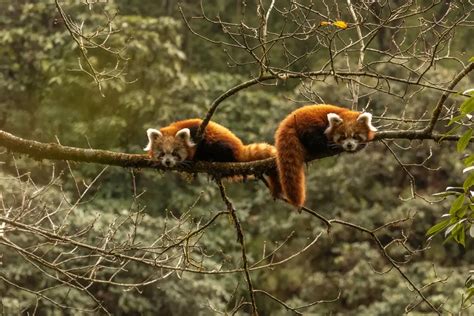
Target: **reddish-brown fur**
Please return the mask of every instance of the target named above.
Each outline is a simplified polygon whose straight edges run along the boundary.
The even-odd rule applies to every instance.
[[[324,134],[329,124],[327,116],[330,112],[338,115],[343,119],[343,123],[337,127],[337,133],[343,133],[349,129],[358,133],[363,133],[367,136],[365,141],[373,140],[374,132],[368,129],[367,125],[357,121],[357,117],[362,113],[335,106],[322,104],[324,105],[313,105],[305,106],[294,111],[287,116],[280,124],[275,134],[277,154],[277,166],[282,192],[290,203],[300,208],[304,205],[305,199],[305,184],[304,163],[314,159],[334,155],[343,151],[339,149],[332,149],[330,140],[335,129],[330,133]],[[305,147],[304,143],[308,144],[312,144],[312,148]]]
[[[180,130],[186,128],[190,129],[193,142],[197,131],[202,121],[201,119],[189,119],[178,121],[160,129],[160,131],[163,135],[163,140],[169,141],[172,146],[184,146],[188,152],[187,160],[196,160],[226,162],[247,162],[275,157],[276,153],[275,147],[269,144],[263,143],[256,143],[244,145],[242,141],[226,127],[211,121],[206,127],[202,142],[196,146],[190,147],[183,141],[175,138],[176,133]],[[278,177],[276,171],[271,171],[267,174],[270,188],[274,192],[280,192]],[[153,147],[148,152],[149,158],[153,158]],[[210,150],[215,152],[208,152]]]
[[[210,121],[207,126],[203,138],[203,142],[213,143],[221,141],[230,149],[234,155],[235,161],[238,161],[237,158],[244,145],[241,140],[228,129],[220,124]],[[186,128],[188,128],[195,131],[193,137],[203,120],[199,119],[188,119],[186,120],[178,121],[160,129],[160,131],[164,136],[168,136],[174,137],[179,130]],[[185,146],[187,149],[189,154],[186,160],[194,160],[197,147],[190,147],[184,143],[175,143],[176,146]],[[225,161],[218,159],[214,161]],[[149,154],[151,156],[150,151]]]
[[[256,143],[245,145],[243,143],[238,137],[225,127],[217,123],[210,121],[206,128],[203,139],[204,143],[214,143],[221,142],[225,146],[231,149],[233,154],[233,161],[240,162],[246,162],[265,159],[276,156],[276,150],[274,146],[264,143]],[[202,122],[202,119],[188,119],[186,120],[178,121],[160,129],[160,132],[165,136],[170,136],[174,137],[179,130],[186,128],[196,131]],[[189,155],[187,160],[193,160],[196,152],[197,147],[190,147],[183,143],[179,145],[186,146],[188,149]],[[195,133],[191,132],[193,138]],[[216,161],[227,161],[217,159]],[[150,156],[153,154],[149,151]]]

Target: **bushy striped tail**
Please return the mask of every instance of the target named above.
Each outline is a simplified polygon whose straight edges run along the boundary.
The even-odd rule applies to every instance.
[[[305,199],[305,185],[304,162],[304,149],[294,129],[286,127],[286,129],[284,133],[277,132],[276,142],[277,156],[277,165],[280,183],[284,195],[290,203],[300,208],[304,205]]]
[[[265,143],[252,143],[254,144],[245,145],[242,150],[238,161],[247,162],[261,160],[276,157],[277,152],[275,146]],[[275,169],[266,172],[264,176],[265,176],[266,183],[274,198],[280,198],[282,192],[279,179],[277,170]]]
[[[276,148],[272,145],[265,143],[252,143],[254,144],[245,145],[242,150],[239,156],[239,162],[247,162],[266,159],[271,158],[276,156]]]

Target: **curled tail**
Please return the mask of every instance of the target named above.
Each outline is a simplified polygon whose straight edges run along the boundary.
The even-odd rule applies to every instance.
[[[275,146],[265,143],[252,143],[254,144],[245,145],[240,153],[239,162],[247,162],[266,159],[276,157],[277,151]],[[282,192],[279,179],[278,173],[276,169],[269,171],[265,173],[265,177],[266,183],[274,198],[280,198]]]
[[[276,137],[277,159],[277,167],[281,186],[284,194],[288,200],[288,202],[300,208],[304,205],[305,199],[305,185],[304,162],[304,149],[295,130],[290,127],[283,126],[283,128],[277,130]]]

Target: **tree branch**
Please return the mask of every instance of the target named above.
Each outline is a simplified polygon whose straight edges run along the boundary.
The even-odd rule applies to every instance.
[[[256,303],[254,290],[250,275],[246,248],[245,243],[245,239],[242,227],[240,222],[236,214],[236,211],[232,203],[229,199],[226,194],[225,188],[220,179],[217,183],[219,188],[222,199],[226,205],[228,211],[231,215],[233,223],[236,229],[237,239],[240,244],[241,248],[241,253],[243,264],[243,268],[245,273],[245,277],[247,282],[252,308],[252,316],[258,316],[258,312]]]
[[[89,149],[65,146],[54,143],[45,143],[24,139],[0,130],[0,145],[13,152],[22,153],[39,160],[43,159],[75,161],[80,162],[94,163],[117,166],[128,168],[147,168],[159,170],[172,170],[194,174],[201,173],[205,173],[217,179],[239,175],[245,176],[250,175],[261,176],[267,171],[275,168],[275,162],[274,158],[243,163],[237,162],[233,163],[213,162],[189,162],[178,165],[172,168],[166,168],[156,161],[149,159],[147,155],[141,154],[132,154],[109,151],[105,150]],[[461,137],[456,135],[445,136],[437,133],[433,133],[423,130],[400,130],[398,131],[382,131],[377,133],[375,139],[380,140],[384,139],[433,140],[438,142],[443,141],[457,141]],[[474,142],[474,138],[471,138],[470,142]]]
[[[423,301],[432,309],[432,311],[441,316],[441,312],[433,304],[430,300],[428,300],[421,290],[421,289],[417,287],[411,279],[402,271],[400,267],[396,262],[387,252],[381,241],[375,233],[377,229],[373,230],[368,229],[358,225],[354,224],[341,220],[335,219],[329,220],[330,224],[335,223],[352,228],[359,231],[363,232],[369,235],[373,241],[374,241],[381,252],[384,258],[390,263],[392,267],[396,269],[401,276],[407,281],[418,294]]]
[[[94,163],[117,166],[128,168],[148,168],[160,170],[173,170],[191,173],[206,173],[217,178],[227,177],[235,175],[260,175],[270,168],[274,167],[274,159],[269,159],[248,163],[224,163],[202,162],[191,162],[171,168],[165,168],[159,162],[149,159],[147,155],[141,154],[129,154],[103,150],[79,148],[59,145],[55,143],[43,143],[21,138],[0,130],[0,145],[14,152],[26,154],[35,159],[69,160],[81,162]]]
[[[357,72],[345,71],[338,72],[326,71],[296,72],[296,73],[283,71],[274,71],[278,73],[258,77],[239,84],[231,88],[216,98],[212,103],[201,124],[196,136],[198,143],[201,139],[205,129],[220,104],[226,99],[234,95],[240,91],[260,83],[271,80],[280,80],[293,79],[312,78],[332,76],[337,78],[348,79],[352,77],[364,77],[376,79],[382,81],[391,81],[413,85],[431,89],[439,91],[443,91],[446,97],[451,93],[457,93],[466,97],[470,97],[461,93],[461,92],[452,90],[453,87],[445,89],[437,86],[407,79],[364,71],[355,71]]]
[[[445,91],[441,97],[433,111],[432,117],[430,122],[426,128],[425,129],[426,132],[432,132],[438,120],[440,114],[442,110],[444,103],[450,94],[450,92],[449,91]],[[466,66],[462,71],[458,73],[454,79],[452,80],[447,88],[447,90],[451,90],[457,85],[459,81],[463,78],[470,72],[474,69],[474,63],[471,62],[471,63]]]

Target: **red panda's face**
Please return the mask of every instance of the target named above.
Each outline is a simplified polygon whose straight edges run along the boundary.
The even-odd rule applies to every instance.
[[[153,129],[148,129],[147,133],[149,141],[147,147],[143,149],[148,152],[151,158],[158,160],[164,167],[173,167],[177,164],[189,158],[190,154],[190,149],[195,146],[191,139],[189,128],[185,128],[180,130],[174,135],[169,135],[161,133],[159,130]]]
[[[329,125],[325,132],[327,138],[334,144],[341,147],[344,150],[350,152],[354,152],[364,148],[367,142],[373,139],[377,130],[371,123],[372,115],[369,113],[361,113],[349,111],[346,115],[340,115],[333,113],[327,114]]]

